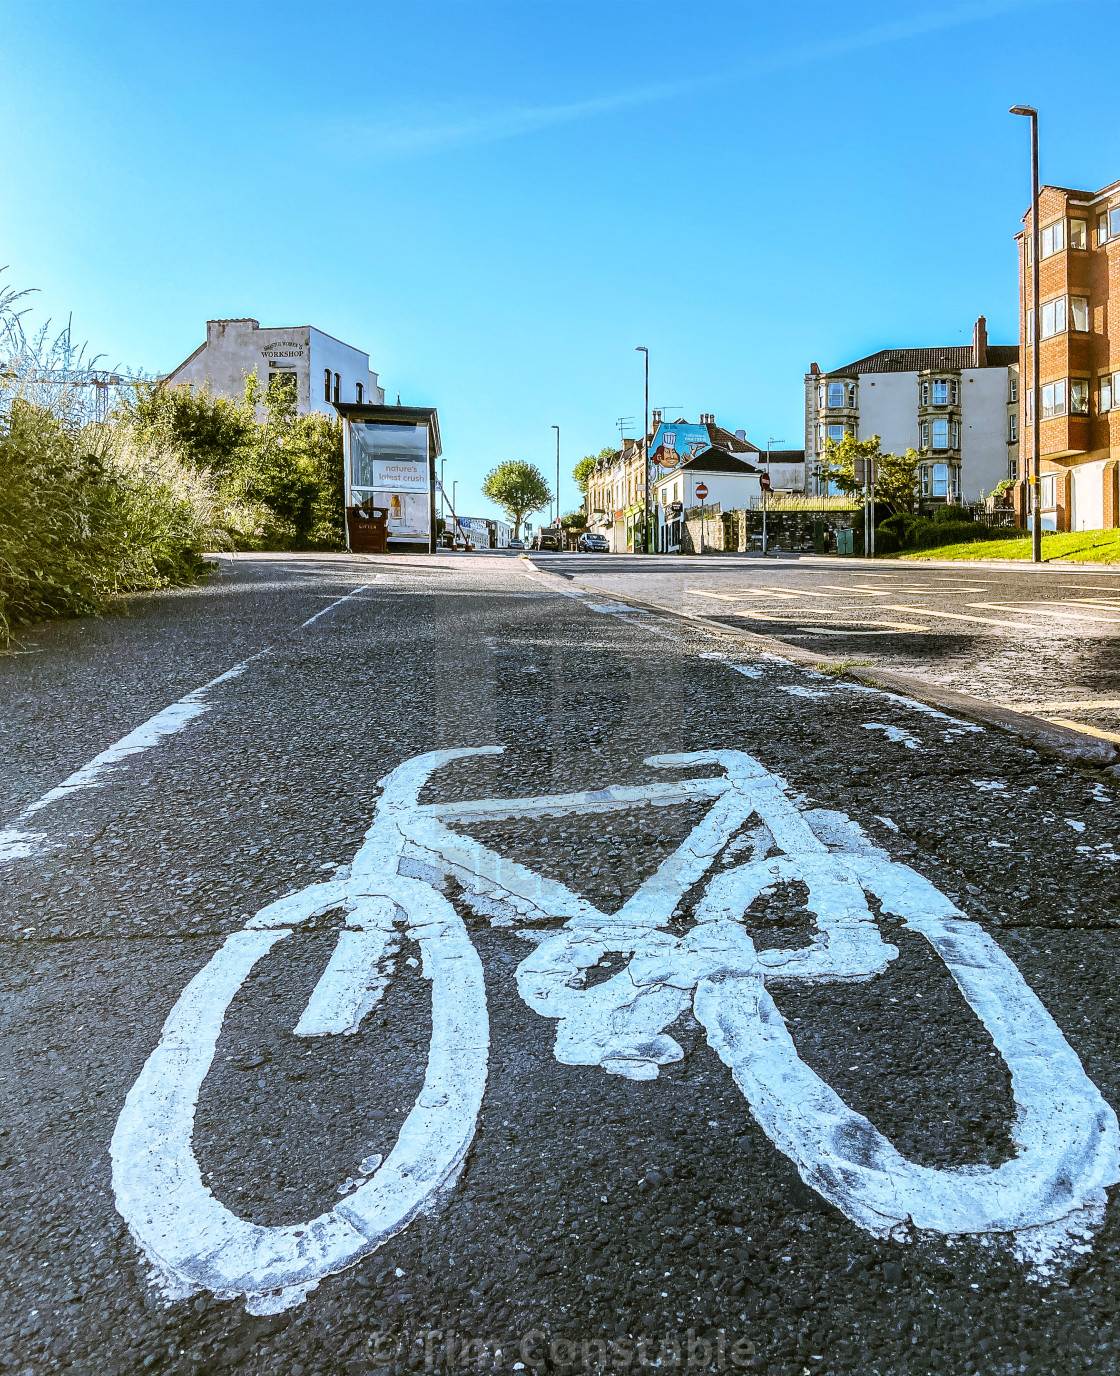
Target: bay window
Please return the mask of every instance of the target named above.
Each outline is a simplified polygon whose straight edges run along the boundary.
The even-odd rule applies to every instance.
[[[1051,301],[1042,303],[1040,313],[1040,328],[1041,338],[1045,339],[1066,330],[1066,297],[1060,297]]]
[[[958,379],[953,379],[950,383],[950,400],[951,404],[955,405],[959,404],[960,398],[960,385]]]
[[[1098,246],[1103,245],[1109,238],[1107,213],[1101,213],[1097,219],[1097,240]]]
[[[842,425],[834,424],[830,424],[827,428],[827,439],[838,444],[844,439],[845,430]]]
[[[843,407],[844,403],[844,384],[837,382],[830,382],[828,385],[828,399],[827,404],[829,408],[836,408]]]
[[[1069,391],[1070,405],[1070,413],[1074,415],[1089,415],[1089,379],[1071,379]]]
[[[1111,374],[1102,376],[1099,380],[1099,396],[1098,413],[1102,414],[1111,411],[1113,402],[1113,379]]]
[[[945,450],[949,448],[948,437],[948,420],[944,418],[935,418],[932,423],[932,447],[934,451]]]
[[[948,464],[938,463],[932,466],[932,497],[946,497],[948,488]]]
[[[924,450],[929,448],[929,421],[922,421],[920,424],[920,448]]]
[[[1112,208],[1109,212],[1109,238],[1120,236],[1120,206]]]
[[[1067,414],[1066,409],[1067,388],[1065,379],[1047,384],[1042,387],[1042,415],[1043,419]]]
[[[1064,249],[1065,245],[1065,220],[1060,220],[1042,227],[1040,234],[1040,257],[1044,259]]]
[[[1089,331],[1089,305],[1088,298],[1079,296],[1071,296],[1069,300],[1071,324],[1074,331]]]
[[[1070,248],[1086,250],[1088,246],[1087,237],[1087,222],[1083,219],[1071,219],[1069,223],[1070,229]]]
[[[937,405],[944,405],[948,404],[948,380],[938,379],[933,381],[932,386],[932,404]]]
[[[959,450],[960,446],[960,427],[959,422],[953,421],[950,426],[951,436],[951,447],[955,450]]]

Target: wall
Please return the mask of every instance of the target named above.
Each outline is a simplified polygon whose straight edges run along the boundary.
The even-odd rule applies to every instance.
[[[332,417],[336,414],[332,403],[325,400],[323,386],[325,369],[329,368],[341,378],[340,399],[347,402],[357,401],[356,387],[359,382],[363,388],[363,399],[367,402],[384,402],[384,391],[378,387],[377,374],[370,371],[368,355],[312,327],[309,332],[311,357],[310,376],[311,383],[310,409],[318,410]]]
[[[904,453],[906,448],[918,448],[917,416],[919,400],[917,372],[910,371],[860,376],[858,393],[859,419],[858,438],[865,440],[877,433],[881,438],[882,452]]]
[[[961,372],[962,414],[961,478],[964,499],[977,502],[981,492],[987,493],[1007,477],[1007,433],[1009,369],[1001,367],[966,369]]]

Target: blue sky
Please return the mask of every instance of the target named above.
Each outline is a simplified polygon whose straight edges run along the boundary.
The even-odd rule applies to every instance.
[[[1120,177],[1116,37],[1120,8],[1113,0],[976,0],[879,4],[586,3],[239,4],[0,3],[0,259],[11,285],[37,287],[36,316],[74,317],[75,332],[111,363],[166,371],[201,342],[207,317],[253,315],[266,325],[313,324],[369,351],[391,400],[439,406],[449,481],[457,476],[463,514],[490,513],[477,491],[485,471],[504,458],[525,458],[553,471],[554,423],[562,426],[563,509],[577,504],[569,469],[580,456],[617,440],[616,417],[642,415],[641,343],[651,348],[651,401],[693,419],[704,410],[763,445],[770,436],[801,447],[803,374],[814,359],[827,368],[885,346],[967,343],[977,314],[987,314],[992,342],[1013,342],[1016,311],[1014,236],[1027,196],[1027,123],[1005,113],[1017,101],[1040,106],[1042,179],[1095,189]]]

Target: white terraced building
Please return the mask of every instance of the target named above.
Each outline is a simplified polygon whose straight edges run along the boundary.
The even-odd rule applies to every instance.
[[[1018,451],[1018,345],[988,345],[985,318],[976,321],[972,346],[886,349],[825,373],[814,363],[805,377],[805,419],[806,465],[810,474],[824,458],[827,442],[851,434],[862,440],[879,434],[884,452],[904,453],[911,447],[919,453],[919,496],[933,504],[951,500],[975,501],[1005,479],[1014,478]]]
[[[237,397],[243,394],[246,378],[255,373],[264,388],[277,377],[293,389],[298,414],[306,414],[316,410],[335,418],[334,404],[339,402],[383,404],[385,397],[376,372],[369,370],[369,355],[311,326],[263,327],[253,318],[207,320],[206,341],[161,380],[170,385],[208,386],[218,396]]]

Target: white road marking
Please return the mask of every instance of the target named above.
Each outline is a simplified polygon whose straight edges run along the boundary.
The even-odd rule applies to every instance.
[[[809,1184],[869,1234],[905,1238],[914,1228],[1000,1240],[1037,1267],[1078,1244],[1104,1222],[1105,1188],[1120,1180],[1120,1128],[1049,1014],[996,943],[920,875],[891,859],[842,813],[799,810],[783,781],[743,752],[715,750],[648,758],[653,769],[715,765],[724,775],[671,785],[613,786],[589,794],[418,805],[419,790],[438,766],[500,747],[431,752],[406,762],[386,778],[372,825],[347,877],[316,884],[269,905],[224,945],[185,990],[121,1112],[111,1146],[116,1203],[169,1297],[207,1288],[221,1298],[243,1298],[252,1313],[273,1313],[301,1302],[323,1277],[346,1267],[396,1233],[458,1173],[474,1133],[486,1079],[489,1034],[481,963],[456,912],[434,887],[445,874],[459,879],[465,901],[497,926],[563,918],[564,929],[537,934],[515,977],[528,1006],[556,1022],[555,1054],[563,1064],[592,1065],[629,1079],[651,1080],[685,1053],[667,1030],[691,1005],[764,1130]],[[229,1003],[256,963],[300,922],[336,906],[348,910],[347,928],[295,1034],[352,1033],[382,987],[390,934],[402,911],[432,981],[432,1038],[426,1082],[391,1154],[361,1184],[350,1178],[336,1207],[303,1225],[267,1228],[249,1224],[219,1203],[204,1184],[192,1148],[193,1116]],[[1017,1113],[1011,1130],[1018,1154],[1000,1166],[938,1171],[909,1162],[802,1061],[766,986],[780,981],[865,981],[883,974],[899,952],[881,939],[865,890],[932,945],[1008,1066]],[[452,831],[445,822],[477,816],[530,816],[602,806],[663,805],[675,787],[681,801],[707,791],[714,804],[681,845],[609,916],[561,884]],[[756,895],[792,881],[805,884],[820,935],[808,947],[757,950],[742,922]],[[709,874],[691,929],[679,936],[665,929],[681,899]],[[610,953],[626,957],[628,968],[589,988],[586,973]],[[710,872],[747,849],[743,862]]]
[[[945,618],[1006,627],[1018,630],[1038,629],[1025,622],[1014,622],[981,617],[947,611],[941,608],[919,607],[902,604],[884,604],[882,609],[910,612],[924,613],[937,618]]]
[[[862,723],[863,729],[882,731],[888,740],[896,743],[900,743],[911,749],[920,749],[920,743],[917,739],[898,727],[890,724],[876,723]]]
[[[1014,604],[1000,604],[984,602],[967,604],[976,607],[1018,612],[1030,616],[1043,616],[1067,622],[1081,621],[1108,624],[1120,624],[1120,618],[1086,611],[1073,611],[1068,604],[1020,603]]]
[[[110,746],[22,811],[11,826],[0,832],[0,863],[36,854],[47,841],[43,833],[23,830],[21,826],[45,808],[81,790],[101,786],[105,772],[121,762],[156,746],[210,709],[204,698],[214,687],[240,676],[252,662],[271,652],[266,649],[238,664],[162,710]]]
[[[43,809],[84,789],[101,786],[105,781],[102,776],[116,765],[159,744],[211,709],[205,700],[208,693],[217,686],[241,676],[249,665],[273,652],[268,646],[164,708],[95,757],[23,810],[9,827],[0,830],[0,865],[18,859],[27,858],[41,851],[47,842],[42,832],[24,830],[23,825]],[[303,623],[299,629],[304,629],[324,615],[364,590],[364,585],[327,606]]]

